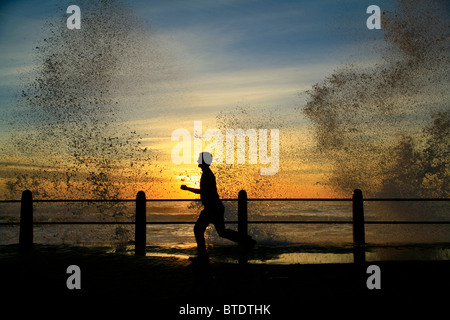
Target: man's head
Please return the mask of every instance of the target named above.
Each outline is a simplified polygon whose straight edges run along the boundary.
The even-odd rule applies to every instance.
[[[199,157],[197,162],[199,167],[204,167],[202,166],[208,167],[211,165],[212,161],[212,157],[211,153],[207,152],[203,152],[199,154]]]

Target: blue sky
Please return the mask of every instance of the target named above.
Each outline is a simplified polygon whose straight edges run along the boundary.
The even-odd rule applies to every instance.
[[[125,1],[137,16],[149,24],[152,36],[174,64],[180,76],[177,81],[156,84],[150,81],[143,92],[130,92],[121,99],[129,102],[127,124],[130,128],[149,134],[146,143],[152,148],[162,150],[167,154],[173,144],[170,139],[171,132],[178,128],[192,129],[193,121],[203,121],[204,130],[216,126],[216,116],[223,111],[233,110],[236,106],[247,107],[260,112],[275,111],[280,121],[288,121],[302,129],[306,121],[297,109],[305,103],[304,92],[329,75],[341,65],[348,62],[370,64],[376,63],[378,56],[372,50],[372,44],[382,39],[383,31],[366,29],[367,12],[368,5],[377,4],[384,10],[393,6],[389,1],[356,0],[344,1],[309,0],[305,1],[246,1],[242,0],[222,1],[177,1],[169,0],[140,1]],[[80,4],[82,17],[81,24],[83,29],[83,1],[17,1],[2,1],[0,5],[0,113],[6,117],[0,122],[0,141],[5,141],[10,128],[7,124],[11,109],[15,111],[14,98],[20,91],[20,78],[26,76],[34,67],[33,49],[45,35],[44,24],[49,18],[68,17],[64,9],[70,4]]]
[[[335,67],[357,54],[363,61],[368,53],[361,51],[365,43],[380,37],[381,31],[370,31],[365,28],[365,22],[368,16],[365,11],[372,1],[241,1],[130,1],[130,6],[136,14],[148,22],[152,29],[165,43],[189,78],[201,85],[205,76],[216,80],[220,74],[229,76],[235,72],[240,76],[247,71],[246,82],[258,79],[259,85],[263,88],[261,77],[266,72],[266,85],[282,86],[287,89],[297,86],[300,91],[322,78]],[[36,42],[42,35],[43,24],[46,18],[64,14],[56,6],[60,1],[4,1],[0,6],[0,92],[3,104],[13,90],[9,90],[17,84],[17,72],[23,71],[33,63],[32,50]],[[389,5],[379,1],[382,10]],[[273,104],[273,100],[267,100],[267,104]],[[67,4],[76,4],[76,1],[71,1]],[[241,100],[236,96],[236,104]],[[263,99],[256,103],[264,103]]]

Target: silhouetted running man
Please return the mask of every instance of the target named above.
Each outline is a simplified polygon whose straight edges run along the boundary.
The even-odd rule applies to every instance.
[[[186,190],[200,195],[204,208],[201,212],[197,221],[194,227],[194,231],[198,252],[198,256],[194,258],[190,258],[191,261],[206,262],[209,260],[206,248],[204,233],[209,223],[213,223],[219,235],[219,236],[244,245],[250,248],[256,244],[256,241],[249,236],[242,238],[237,231],[226,229],[224,221],[224,207],[220,199],[217,191],[216,180],[214,175],[210,168],[210,164],[212,163],[212,155],[208,152],[201,152],[197,161],[199,166],[202,170],[202,174],[200,182],[200,189],[191,188],[184,185],[180,186],[182,190]]]

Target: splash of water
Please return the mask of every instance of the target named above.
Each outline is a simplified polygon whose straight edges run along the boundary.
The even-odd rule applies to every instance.
[[[260,198],[274,197],[276,192],[273,187],[279,179],[279,173],[272,175],[261,175],[260,168],[265,165],[257,164],[250,164],[248,160],[250,157],[249,143],[246,139],[245,148],[245,155],[246,163],[241,165],[233,164],[215,164],[215,172],[219,190],[222,197],[229,198],[236,198],[239,190],[246,190],[249,197]],[[266,129],[269,133],[271,128],[280,130],[284,125],[281,117],[275,115],[270,111],[265,111],[260,108],[249,106],[240,106],[233,109],[220,112],[216,117],[217,128],[224,133],[229,129],[240,129],[244,130],[253,129],[258,132],[259,129]],[[271,136],[267,137],[267,153],[271,156]],[[237,144],[234,145],[234,155],[237,155]],[[280,138],[276,143],[280,145],[284,139]],[[260,142],[259,133],[256,140]],[[257,148],[261,148],[260,144]],[[259,152],[255,149],[254,152]]]
[[[353,189],[360,188],[369,196],[401,196],[448,197],[449,193],[449,138],[450,115],[449,110],[449,68],[448,49],[449,43],[448,10],[442,1],[398,1],[398,5],[394,12],[385,12],[382,19],[386,43],[381,62],[372,67],[366,68],[349,65],[341,67],[323,81],[313,86],[303,111],[314,127],[317,151],[332,163],[333,167],[327,183],[343,194],[350,194]]]
[[[31,189],[37,198],[87,198],[110,199],[134,197],[138,185],[152,180],[147,173],[155,153],[142,146],[143,135],[125,124],[131,119],[136,97],[149,88],[147,104],[156,108],[157,103],[149,90],[157,91],[161,82],[175,76],[168,57],[164,54],[147,26],[141,22],[123,1],[78,1],[78,5],[83,8],[81,30],[71,30],[67,28],[64,13],[58,19],[50,18],[46,21],[44,34],[34,50],[35,66],[32,72],[22,81],[23,87],[17,102],[17,109],[22,113],[14,118],[11,153],[18,161],[24,164],[15,174],[15,178],[8,182],[8,198],[19,198],[22,190]],[[65,12],[65,6],[59,12]]]

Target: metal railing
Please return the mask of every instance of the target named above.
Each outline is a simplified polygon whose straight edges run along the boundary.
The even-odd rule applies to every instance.
[[[238,201],[238,221],[225,221],[226,224],[238,224],[238,232],[243,236],[248,235],[248,224],[353,224],[354,262],[365,262],[365,225],[370,224],[450,224],[450,221],[364,221],[364,201],[449,201],[449,198],[374,198],[364,199],[361,190],[355,189],[351,198],[248,198],[245,190],[240,191],[237,199],[229,198],[222,199],[222,201]],[[147,234],[146,225],[183,224],[195,224],[195,221],[146,221],[147,202],[174,201],[192,202],[200,199],[147,199],[143,191],[138,191],[136,199],[109,200],[81,199],[65,200],[61,199],[51,200],[33,200],[32,191],[24,190],[21,200],[1,200],[0,203],[21,203],[20,216],[20,222],[0,222],[0,226],[5,225],[20,225],[19,240],[19,247],[25,251],[31,248],[33,244],[33,225],[119,225],[130,224],[135,225],[135,253],[140,256],[145,254]],[[251,201],[352,201],[352,220],[272,220],[248,221],[247,203]],[[62,202],[66,203],[75,202],[135,202],[136,212],[134,221],[124,222],[110,221],[33,221],[33,204],[42,202]]]

